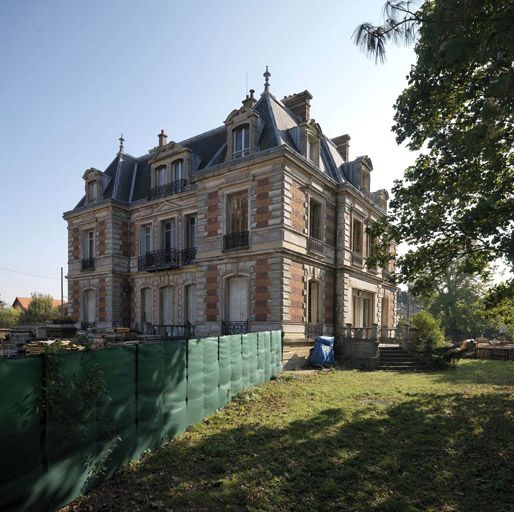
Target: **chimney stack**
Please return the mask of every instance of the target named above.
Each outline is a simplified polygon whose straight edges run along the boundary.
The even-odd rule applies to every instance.
[[[334,144],[335,144],[338,151],[346,163],[349,161],[349,146],[350,136],[347,134],[331,139]]]
[[[159,140],[159,147],[165,146],[167,143],[167,135],[164,130],[163,128],[158,136]]]
[[[309,121],[310,117],[310,101],[313,97],[307,89],[305,91],[287,96],[282,99],[283,104],[302,122]]]
[[[255,91],[254,89],[250,89],[249,91],[250,95],[246,95],[246,99],[242,101],[242,103],[245,107],[252,108],[254,107],[257,102],[257,101],[254,96]]]

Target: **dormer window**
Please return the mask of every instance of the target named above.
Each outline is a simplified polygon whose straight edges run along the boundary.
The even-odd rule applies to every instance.
[[[314,147],[315,143],[312,138],[308,136],[307,139],[307,157],[310,161],[314,161]]]
[[[185,179],[184,178],[184,163],[183,159],[182,159],[175,161],[172,165],[172,171],[173,181],[177,184],[181,183],[181,180]]]
[[[369,172],[363,169],[362,171],[361,180],[361,190],[365,191],[366,192],[370,192],[370,176]]]
[[[165,185],[166,183],[166,166],[163,165],[158,167],[155,170],[155,186],[157,187],[161,187]]]
[[[319,162],[319,143],[318,139],[314,136],[307,132],[305,135],[305,157],[312,163],[317,166]]]
[[[98,185],[96,180],[88,182],[87,189],[87,193],[88,201],[89,203],[94,202],[96,202],[98,198]]]
[[[234,130],[233,133],[233,158],[240,158],[249,155],[250,151],[250,135],[249,126],[245,125]]]

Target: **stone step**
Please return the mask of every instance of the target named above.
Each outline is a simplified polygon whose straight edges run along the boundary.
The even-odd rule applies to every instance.
[[[401,367],[395,366],[385,366],[379,365],[377,369],[377,370],[382,371],[395,371],[410,372],[408,371],[417,372],[426,372],[431,371],[431,369],[425,366],[420,365],[418,366]]]

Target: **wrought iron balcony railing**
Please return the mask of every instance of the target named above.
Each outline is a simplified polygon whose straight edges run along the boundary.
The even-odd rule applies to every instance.
[[[319,254],[323,254],[324,252],[324,245],[322,241],[312,237],[308,237],[308,251],[310,252],[314,252]]]
[[[221,334],[223,335],[240,334],[244,334],[248,333],[249,329],[249,321],[221,321]]]
[[[159,335],[162,339],[166,340],[181,339],[189,339],[195,336],[195,326],[189,322],[182,325],[153,325],[155,334]]]
[[[81,268],[83,271],[88,270],[94,270],[95,268],[95,258],[83,258],[81,262]]]
[[[178,268],[182,266],[190,264],[196,259],[196,248],[182,249],[184,250],[174,249],[167,249],[149,252],[148,252],[138,258],[138,270],[141,271],[150,271],[148,272]]]
[[[81,325],[81,330],[90,330],[95,328],[96,327],[96,323],[94,322],[86,322],[82,321],[80,325]]]
[[[233,233],[224,235],[223,244],[223,249],[226,250],[241,248],[249,248],[249,231],[243,231],[241,232]]]
[[[195,188],[195,184],[185,179],[181,179],[161,186],[155,187],[151,189],[148,198],[149,200],[153,200],[176,194],[191,190]]]
[[[305,324],[305,334],[307,338],[314,338],[323,334],[323,324],[319,323],[314,323],[310,322]]]
[[[362,266],[363,264],[363,255],[356,252],[352,252],[351,255],[352,256],[351,261],[353,265]]]

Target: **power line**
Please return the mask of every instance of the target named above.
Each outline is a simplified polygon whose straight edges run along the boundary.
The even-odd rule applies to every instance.
[[[60,278],[58,277],[53,277],[47,276],[40,274],[38,274],[27,272],[16,270],[0,267],[0,271],[14,273],[25,275],[29,276],[42,278],[52,280],[60,280]]]

